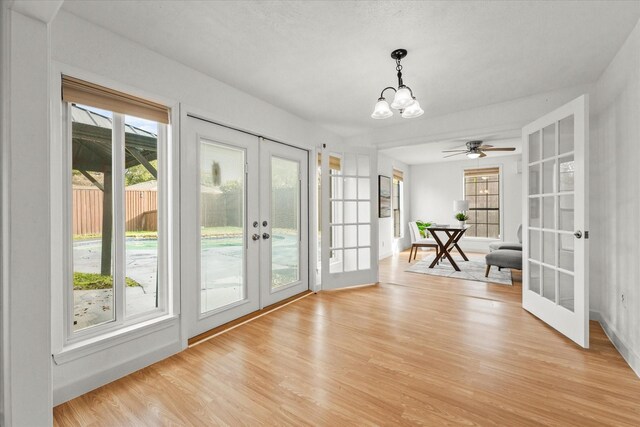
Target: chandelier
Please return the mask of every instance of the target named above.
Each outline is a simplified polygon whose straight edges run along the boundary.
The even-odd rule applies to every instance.
[[[372,119],[385,119],[394,115],[391,108],[398,110],[403,118],[413,118],[421,116],[424,112],[421,108],[412,91],[408,86],[404,85],[402,78],[402,70],[401,59],[407,55],[407,50],[403,49],[397,49],[392,52],[391,56],[396,62],[396,68],[398,80],[398,88],[391,87],[387,87],[383,89],[371,115]],[[389,89],[393,90],[395,94],[393,101],[390,106],[384,97],[384,92]]]

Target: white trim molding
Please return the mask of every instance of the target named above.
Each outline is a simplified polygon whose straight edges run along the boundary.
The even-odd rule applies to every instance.
[[[620,354],[634,372],[640,379],[640,355],[636,354],[630,346],[626,344],[626,343],[617,332],[615,328],[604,318],[600,312],[591,309],[590,314],[590,320],[598,321],[609,339]]]

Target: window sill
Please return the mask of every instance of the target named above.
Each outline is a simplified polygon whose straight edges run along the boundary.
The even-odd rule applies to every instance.
[[[473,241],[490,242],[488,243],[495,242],[500,242],[501,240],[500,238],[496,238],[478,237],[464,237],[460,240],[465,241]]]
[[[52,355],[54,363],[58,366],[107,349],[139,338],[149,334],[163,330],[178,324],[178,315],[165,315],[147,321],[124,327],[120,329],[65,346],[60,352]]]

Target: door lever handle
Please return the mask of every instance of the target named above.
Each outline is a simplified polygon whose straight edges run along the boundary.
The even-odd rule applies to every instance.
[[[264,234],[263,232],[262,238],[265,239],[265,240],[270,238],[270,234],[269,234],[265,232]]]
[[[252,236],[252,240],[256,241],[260,239],[260,235],[256,233],[257,234],[253,234]]]

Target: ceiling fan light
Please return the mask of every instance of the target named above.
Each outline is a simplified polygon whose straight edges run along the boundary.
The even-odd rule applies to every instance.
[[[380,98],[376,104],[373,112],[370,116],[374,119],[385,119],[391,117],[393,114],[387,102],[384,98]]]
[[[394,99],[391,105],[392,108],[397,109],[405,109],[411,105],[415,102],[413,98],[409,89],[403,86],[398,89],[395,94]]]
[[[408,107],[402,112],[402,117],[405,118],[415,118],[420,116],[425,112],[421,108],[418,102],[414,97],[414,103],[412,104]]]
[[[467,153],[467,157],[470,159],[476,159],[480,157],[481,155],[481,153],[476,151],[472,151]]]

